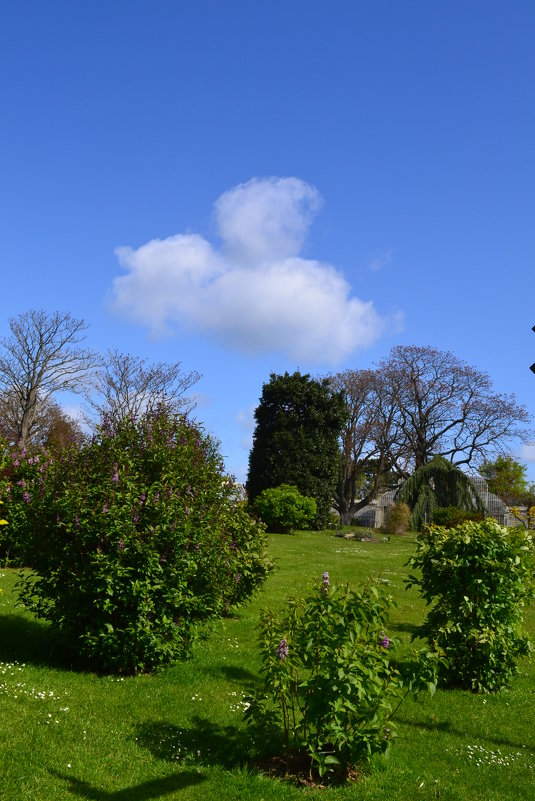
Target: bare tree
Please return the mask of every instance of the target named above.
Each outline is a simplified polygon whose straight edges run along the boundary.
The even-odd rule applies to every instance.
[[[451,353],[437,350],[430,347],[398,346],[378,366],[389,390],[396,413],[396,423],[403,437],[396,442],[397,451],[391,453],[392,463],[396,465],[399,473],[407,477],[409,472],[425,465],[433,456],[441,455],[456,466],[476,464],[498,454],[507,452],[513,440],[528,441],[530,416],[525,407],[517,402],[514,395],[499,394],[494,391],[491,379],[487,374],[461,361]]]
[[[530,416],[525,407],[517,403],[513,395],[500,395],[494,391],[490,376],[462,362],[452,354],[428,347],[398,346],[373,370],[348,370],[331,377],[334,388],[344,390],[348,416],[341,437],[340,473],[335,498],[335,504],[343,522],[349,522],[356,512],[368,504],[396,478],[405,479],[436,456],[442,456],[455,466],[475,466],[495,455],[506,453],[514,440],[527,441]]]
[[[390,456],[398,436],[395,409],[390,393],[380,373],[374,370],[347,370],[330,377],[333,388],[344,393],[347,411],[347,418],[340,437],[341,448],[339,472],[335,495],[335,505],[343,524],[349,523],[357,511],[370,503],[384,487],[390,476]]]
[[[83,391],[97,362],[97,358],[91,350],[78,347],[85,338],[86,325],[83,319],[76,319],[68,312],[48,313],[42,310],[30,310],[9,320],[11,335],[0,339],[0,386],[3,402],[0,398],[0,414],[9,416],[15,438],[22,447],[30,442],[33,428],[38,418],[40,406],[42,409],[55,393],[66,391],[78,393]]]
[[[120,420],[129,417],[137,418],[142,413],[163,406],[172,413],[181,414],[188,414],[196,405],[195,399],[187,396],[187,392],[200,380],[200,375],[194,371],[182,373],[181,362],[171,363],[148,363],[147,359],[122,353],[117,350],[109,350],[100,368],[96,371],[94,385],[96,395],[88,399],[94,418],[102,419],[105,415],[112,423],[117,424]]]

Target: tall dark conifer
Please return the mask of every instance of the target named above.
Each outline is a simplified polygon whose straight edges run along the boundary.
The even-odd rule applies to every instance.
[[[315,525],[323,526],[332,505],[339,461],[339,437],[346,413],[343,393],[333,391],[328,379],[316,380],[307,375],[296,372],[291,375],[287,373],[283,375],[271,374],[269,383],[264,384],[259,405],[255,412],[256,426],[249,461],[249,472],[246,486],[249,499],[253,501],[262,490],[285,484],[295,485],[302,494],[315,498],[318,510]]]

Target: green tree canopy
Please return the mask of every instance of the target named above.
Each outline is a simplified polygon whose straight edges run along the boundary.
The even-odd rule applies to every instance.
[[[411,510],[411,529],[420,530],[430,522],[434,511],[441,507],[450,507],[454,506],[467,511],[485,511],[483,503],[468,476],[441,456],[436,456],[426,464],[416,470],[413,474],[400,488],[395,496],[396,502],[402,502],[407,503]]]
[[[525,497],[530,491],[526,477],[527,467],[519,463],[510,456],[499,456],[493,461],[485,461],[479,468],[479,473],[487,482],[489,491],[499,496],[509,506],[522,504]]]
[[[284,375],[271,374],[269,382],[264,385],[259,405],[255,412],[256,426],[249,461],[249,469],[246,488],[251,503],[263,490],[285,484],[295,485],[303,495],[315,498],[317,506],[316,526],[323,526],[332,505],[339,461],[339,447],[338,440],[346,413],[343,394],[333,390],[328,379],[316,380],[307,375],[296,372],[290,375],[286,371]]]

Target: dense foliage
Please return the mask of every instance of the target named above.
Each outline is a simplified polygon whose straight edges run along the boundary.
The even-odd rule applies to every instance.
[[[487,482],[488,490],[499,497],[509,506],[533,505],[530,495],[534,494],[535,487],[530,487],[527,478],[527,467],[521,464],[509,456],[498,455],[494,461],[485,461],[478,468],[478,472]]]
[[[163,413],[147,415],[138,421],[123,420],[116,430],[105,424],[94,439],[78,450],[65,451],[54,459],[17,453],[12,457],[9,514],[24,544],[24,556],[35,572],[26,575],[21,587],[21,599],[39,615],[51,621],[65,636],[67,643],[93,666],[106,670],[135,671],[150,669],[186,654],[191,645],[197,622],[219,615],[252,594],[269,570],[263,529],[233,499],[233,482],[224,473],[217,447],[200,429],[184,418],[172,418]]]
[[[406,502],[411,510],[410,528],[414,530],[421,530],[430,523],[436,510],[441,507],[454,506],[467,511],[478,511],[484,514],[484,506],[477,492],[467,475],[444,458],[440,456],[436,456],[423,466],[416,470],[412,476],[400,487],[395,496],[396,502]]]
[[[30,566],[32,559],[31,553],[33,533],[40,521],[40,503],[44,490],[44,480],[53,461],[53,456],[48,450],[40,449],[28,452],[25,448],[12,450],[6,445],[0,471],[0,494],[8,503],[9,526],[0,531],[0,561],[3,566],[19,567]]]
[[[401,502],[389,506],[386,511],[384,529],[387,534],[396,535],[402,535],[406,533],[410,521],[411,513],[409,506],[406,504]]]
[[[294,752],[307,754],[319,775],[341,780],[345,778],[350,767],[366,760],[373,754],[387,751],[395,735],[391,719],[406,694],[424,689],[435,690],[436,654],[421,652],[415,661],[407,665],[403,677],[391,661],[391,652],[395,644],[386,633],[388,611],[393,602],[391,597],[382,595],[374,581],[358,590],[331,585],[328,573],[324,573],[320,585],[304,600],[288,599],[285,613],[263,612],[260,624],[260,644],[265,685],[252,700],[245,718],[266,738],[283,735],[288,756]]]
[[[282,533],[288,533],[296,529],[308,529],[316,515],[316,502],[314,498],[303,496],[295,486],[284,484],[277,487],[264,490],[257,496],[254,505],[257,512],[270,531]]]
[[[475,522],[479,522],[484,519],[483,513],[479,511],[467,511],[455,506],[439,507],[433,512],[432,519],[432,524],[447,528],[452,528],[469,521]]]
[[[534,572],[532,539],[523,529],[509,530],[488,519],[479,523],[469,522],[455,528],[432,527],[418,538],[417,552],[408,562],[419,573],[409,576],[408,586],[417,585],[422,596],[431,607],[426,620],[416,633],[428,639],[431,646],[446,657],[448,666],[442,665],[443,676],[447,683],[480,692],[497,691],[508,684],[517,669],[518,658],[530,652],[531,646],[522,630],[523,609],[527,601],[534,597]]]
[[[246,487],[250,502],[254,502],[257,496],[265,489],[287,484],[295,485],[301,493],[316,500],[317,512],[314,524],[318,529],[324,525],[332,505],[339,464],[339,447],[338,440],[346,412],[342,393],[334,392],[328,380],[316,380],[296,372],[291,375],[287,373],[280,375],[272,374],[268,383],[264,385],[259,405],[255,411],[256,426],[249,461],[249,469]]]

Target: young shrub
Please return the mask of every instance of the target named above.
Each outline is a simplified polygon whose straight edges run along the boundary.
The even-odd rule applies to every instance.
[[[267,610],[262,614],[259,629],[264,685],[250,701],[245,717],[254,732],[264,743],[283,738],[287,757],[307,754],[311,773],[337,781],[345,780],[350,768],[369,759],[372,754],[387,751],[395,735],[391,718],[407,694],[424,689],[435,691],[436,655],[420,653],[414,663],[408,665],[403,677],[390,660],[395,643],[386,633],[388,611],[393,603],[392,598],[382,595],[373,581],[359,590],[333,586],[326,571],[319,586],[304,600],[289,599],[285,606],[286,612],[279,615]]]
[[[397,503],[387,508],[386,513],[384,529],[386,534],[393,535],[401,535],[405,534],[408,528],[411,515],[410,507],[405,503]]]
[[[295,486],[283,484],[277,487],[263,490],[255,499],[254,507],[269,530],[274,532],[287,533],[297,529],[306,529],[311,525],[316,515],[316,502],[314,498],[303,496]]]
[[[418,538],[417,552],[409,561],[411,568],[420,571],[418,575],[410,575],[406,585],[417,585],[421,595],[431,607],[425,622],[419,629],[416,636],[426,637],[433,649],[444,655],[448,662],[441,665],[441,674],[447,684],[481,692],[498,691],[509,684],[516,672],[518,659],[531,651],[531,645],[522,630],[523,610],[526,602],[534,597],[533,547],[529,535],[521,529],[509,530],[488,519],[479,523],[469,522],[454,528],[432,527]]]
[[[31,547],[32,573],[22,580],[20,596],[29,608],[53,623],[70,646],[91,666],[106,671],[136,672],[150,669],[184,656],[190,649],[198,623],[226,612],[231,606],[247,598],[257,588],[269,571],[263,528],[237,506],[232,496],[234,482],[225,475],[215,443],[191,422],[161,413],[148,415],[138,422],[124,420],[115,431],[105,425],[95,438],[78,450],[66,451],[46,465],[40,490],[28,501],[40,523],[33,528]]]

